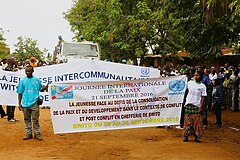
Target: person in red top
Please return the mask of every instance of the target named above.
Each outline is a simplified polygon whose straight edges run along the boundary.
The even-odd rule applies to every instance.
[[[36,64],[37,60],[35,57],[31,57],[30,60],[30,65],[35,68],[37,67],[37,62]]]

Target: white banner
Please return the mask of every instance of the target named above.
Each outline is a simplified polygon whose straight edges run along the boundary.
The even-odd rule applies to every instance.
[[[18,84],[22,77],[24,77],[24,75],[20,73],[14,72],[9,72],[0,70],[0,104],[3,105],[10,105],[14,106],[18,105],[17,92],[16,94]]]
[[[81,60],[75,60],[71,62],[67,63],[48,66],[35,68],[33,75],[41,79],[44,86],[49,82],[57,83],[68,82],[79,82],[102,81],[118,81],[138,79],[155,77],[159,77],[159,70],[152,68],[129,65],[95,60],[79,59]],[[8,72],[0,70],[0,104],[8,105],[12,105],[14,106],[18,105],[17,97],[16,88],[20,79],[25,76],[25,71],[21,70],[17,72]],[[48,92],[41,93],[44,100],[43,106],[49,106],[49,97]]]
[[[139,80],[123,81],[94,82],[80,83],[74,83],[52,84],[50,87],[50,95],[51,115],[55,134],[61,133],[82,132],[88,131],[107,130],[144,127],[166,125],[174,125],[179,124],[182,104],[187,79],[186,76],[172,76],[174,77],[162,78],[152,78]]]

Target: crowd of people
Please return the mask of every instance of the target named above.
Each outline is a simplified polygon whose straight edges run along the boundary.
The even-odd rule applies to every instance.
[[[30,65],[31,66],[34,68],[38,67],[42,67],[43,66],[55,64],[56,63],[50,62],[52,63],[48,63],[42,60],[38,60],[34,57],[32,57],[29,59],[25,61],[19,61],[14,57],[10,57],[2,59],[0,64],[2,68],[2,70],[13,72],[26,68],[26,66]],[[20,121],[17,119],[15,119],[15,106],[11,106],[7,105],[6,108],[6,113],[4,110],[1,104],[0,106],[0,112],[1,118],[5,118],[3,117],[7,116],[7,121],[10,123],[14,123]],[[48,108],[50,107],[45,107]],[[44,106],[43,108],[45,108]]]
[[[208,95],[207,97],[207,101],[208,109],[210,110],[214,109],[212,105],[212,100],[215,99],[213,96],[215,92],[215,87],[219,85],[220,85],[221,91],[219,91],[222,96],[220,97],[222,105],[225,109],[230,109],[234,112],[240,111],[239,110],[239,88],[240,70],[240,66],[235,67],[231,66],[227,63],[223,66],[217,69],[214,67],[207,68],[206,66],[188,66],[185,64],[181,66],[176,66],[178,67],[174,68],[172,63],[171,62],[169,66],[166,65],[161,68],[162,67],[159,68],[161,77],[165,77],[179,75],[186,75],[188,79],[188,81],[194,79],[194,75],[196,70],[200,71],[201,75],[201,82],[206,85]]]
[[[17,89],[19,106],[19,110],[23,112],[24,120],[26,127],[26,136],[22,139],[25,140],[33,138],[32,133],[32,127],[34,134],[34,138],[41,141],[42,140],[41,135],[39,121],[39,91],[43,91],[47,89],[48,85],[44,86],[41,83],[40,79],[34,76],[33,77],[34,68],[44,66],[44,62],[40,60],[38,62],[35,57],[31,57],[29,60],[25,61],[21,61],[17,62],[16,58],[12,57],[8,57],[10,58],[2,59],[1,62],[2,70],[13,72],[18,70],[25,69],[25,71],[26,77],[22,78],[19,83]],[[15,118],[15,106],[6,105],[7,110],[7,114],[3,108],[1,104],[0,106],[0,110],[1,118],[5,117],[6,116],[9,123],[14,123],[20,121],[16,119]]]
[[[208,124],[207,116],[209,111],[215,112],[216,118],[216,124],[219,128],[222,126],[221,111],[223,109],[232,110],[232,112],[236,112],[240,110],[239,102],[240,92],[240,82],[240,67],[235,67],[231,66],[227,63],[223,66],[219,68],[202,66],[187,66],[186,64],[176,67],[171,63],[159,68],[161,77],[164,77],[180,75],[186,75],[188,80],[187,87],[183,100],[183,105],[182,109],[180,125],[178,128],[183,129],[182,133],[184,142],[188,142],[188,136],[192,135],[195,136],[194,142],[199,142],[202,135],[202,130],[207,128]],[[53,64],[55,63],[47,63],[41,60],[37,60],[34,56],[25,61],[18,61],[13,56],[2,60],[1,61],[2,70],[13,72],[24,69],[27,76],[25,79],[30,80],[33,76],[34,68]],[[34,109],[37,108],[35,98],[39,96],[38,92],[43,89],[46,89],[39,83],[39,88],[30,104],[22,108],[22,103],[25,105],[27,98],[23,103],[22,100],[22,96],[19,97],[20,101],[19,102],[20,109],[24,111],[24,119],[26,124],[27,132],[24,140],[32,138],[32,136],[29,118],[29,112],[30,114],[29,107],[33,109],[33,111],[39,113],[39,111]],[[15,111],[15,106],[7,105],[7,114],[0,104],[0,110],[1,118],[7,116],[8,123],[14,123],[18,121],[15,117],[14,113]],[[41,140],[38,121],[38,116],[32,116],[36,118],[33,123],[37,139]],[[18,94],[23,95],[24,91],[22,90],[25,88],[18,87]],[[27,81],[20,82],[21,85],[31,83]],[[31,75],[27,75],[29,71]]]
[[[12,57],[7,58],[1,59],[0,58],[1,63],[0,64],[2,68],[2,70],[4,70],[8,71],[10,70],[6,67],[12,66],[12,70],[11,71],[17,71],[23,69],[27,66],[30,65],[34,67],[34,68],[38,67],[42,67],[43,66],[56,64],[56,62],[50,61],[38,60],[34,57],[31,57],[31,58],[24,61],[19,60],[19,62],[16,58]]]
[[[238,112],[240,109],[239,103],[240,95],[240,67],[235,67],[231,66],[227,63],[219,68],[218,69],[218,73],[215,67],[208,68],[205,66],[189,66],[185,65],[174,68],[172,62],[168,66],[166,65],[160,68],[160,76],[163,77],[173,76],[180,75],[186,75],[188,79],[187,87],[183,101],[181,120],[180,125],[176,128],[183,129],[183,141],[187,143],[189,135],[195,135],[195,142],[200,142],[200,138],[202,134],[202,129],[206,129],[208,125],[208,118],[207,120],[208,111],[214,112],[216,116],[216,124],[219,129],[222,125],[222,121],[221,114],[222,109],[231,109],[232,112]]]

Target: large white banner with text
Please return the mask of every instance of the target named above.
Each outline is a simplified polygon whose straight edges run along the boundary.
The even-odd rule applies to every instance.
[[[50,87],[50,95],[51,115],[55,134],[61,133],[82,132],[88,131],[107,130],[144,127],[166,125],[174,125],[179,124],[183,97],[186,86],[186,76],[172,76],[174,77],[160,78],[153,78],[137,80],[122,81],[118,81],[75,83],[52,84]]]
[[[48,66],[35,68],[33,75],[37,77],[42,81],[43,85],[45,85],[49,82],[55,83],[70,82],[79,82],[102,81],[118,81],[138,79],[147,78],[159,77],[159,70],[153,68],[136,66],[116,63],[100,61],[101,60],[93,60],[81,59],[79,60],[75,60],[71,62],[67,63]],[[12,105],[14,106],[18,105],[16,89],[19,82],[21,78],[25,76],[25,71],[21,70],[17,72],[8,72],[0,70],[0,104],[8,105]],[[44,92],[40,94],[44,100],[44,106],[49,106],[49,96],[48,92]]]

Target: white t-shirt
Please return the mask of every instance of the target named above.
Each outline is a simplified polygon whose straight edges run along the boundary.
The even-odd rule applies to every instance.
[[[209,75],[210,82],[211,81],[213,81],[217,79],[217,73],[214,74],[214,76],[211,72]]]
[[[186,103],[184,104],[191,104],[195,106],[200,107],[200,104],[202,96],[207,96],[206,86],[202,83],[198,84],[194,81],[190,81],[187,83],[187,87],[189,91],[186,99]]]

